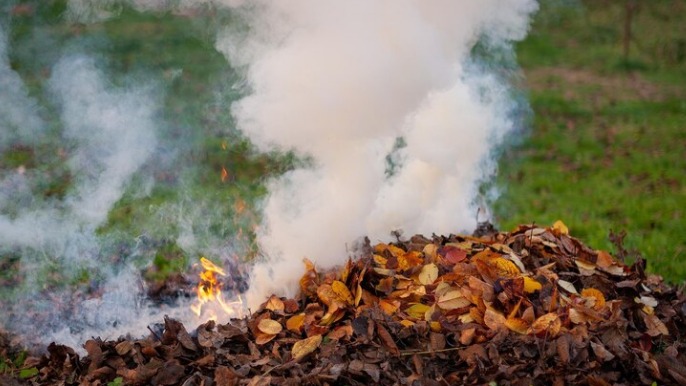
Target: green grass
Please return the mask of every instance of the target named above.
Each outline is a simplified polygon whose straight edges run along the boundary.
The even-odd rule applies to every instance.
[[[679,50],[686,37],[686,28],[681,21],[686,15],[686,1],[644,1],[634,22],[635,40],[632,44],[629,58],[624,58],[621,51],[622,25],[621,1],[585,2],[562,7],[559,2],[544,1],[529,37],[516,48],[528,82],[533,119],[529,136],[520,147],[506,151],[501,161],[499,181],[505,192],[496,204],[497,219],[503,228],[511,228],[517,224],[534,222],[547,225],[558,219],[565,221],[573,234],[595,248],[613,250],[607,234],[611,231],[627,230],[626,244],[648,259],[649,269],[674,282],[686,281],[686,181],[686,101],[686,60]]]

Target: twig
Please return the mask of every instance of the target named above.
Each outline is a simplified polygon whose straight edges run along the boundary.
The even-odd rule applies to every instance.
[[[157,340],[161,342],[162,340],[160,336],[152,329],[151,329],[149,325],[148,324],[147,328],[157,339]]]
[[[421,351],[415,350],[407,350],[401,351],[400,355],[403,356],[413,355],[417,354],[419,355],[430,354],[446,352],[459,350],[463,348],[464,347],[455,347],[453,348],[442,349],[436,350]]]

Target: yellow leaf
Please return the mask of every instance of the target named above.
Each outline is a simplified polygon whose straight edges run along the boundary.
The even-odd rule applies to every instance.
[[[393,302],[386,300],[380,300],[379,302],[379,306],[382,310],[385,313],[390,316],[392,316],[397,310],[399,306],[398,307],[397,301],[393,301]]]
[[[601,309],[605,306],[606,302],[605,298],[602,292],[594,288],[586,288],[581,291],[581,296],[589,300],[591,304],[587,303],[587,305],[597,310]]]
[[[420,319],[424,318],[425,313],[431,308],[427,305],[419,303],[416,303],[406,309],[405,310],[405,311],[409,316],[418,319]]]
[[[436,321],[431,321],[429,324],[431,331],[436,332],[440,332],[442,329],[440,322]]]
[[[452,310],[469,306],[471,304],[470,300],[463,296],[462,291],[458,289],[454,289],[440,296],[436,304],[440,308],[444,310]]]
[[[490,260],[490,264],[496,268],[497,272],[500,277],[512,277],[520,275],[521,273],[518,267],[511,261],[501,257]]]
[[[276,321],[271,319],[266,318],[259,321],[258,328],[263,333],[271,335],[275,335],[282,331],[282,327],[280,323]]]
[[[295,342],[292,348],[291,353],[293,360],[297,362],[316,350],[322,342],[322,335],[315,335],[308,338]]]
[[[560,331],[562,324],[560,319],[557,314],[553,313],[547,313],[535,320],[531,326],[531,331],[535,334],[540,336],[543,335],[550,337],[556,336]]]
[[[419,274],[418,278],[420,283],[424,285],[428,285],[432,284],[438,277],[438,268],[434,263],[430,263],[423,266]]]
[[[348,305],[352,305],[354,301],[351,293],[347,287],[343,282],[337,280],[332,283],[332,289],[337,296]]]
[[[387,260],[386,258],[381,256],[381,255],[374,254],[373,257],[374,261],[378,266],[382,267],[386,267]]]
[[[539,282],[534,279],[530,278],[531,277],[524,276],[524,292],[529,294],[541,290],[542,286]]]
[[[286,328],[291,331],[296,332],[301,332],[301,330],[303,326],[305,318],[305,313],[300,313],[289,318],[286,322]]]
[[[411,327],[415,325],[415,323],[409,320],[401,320],[400,323],[402,325],[405,327]]]
[[[506,319],[505,324],[506,327],[512,331],[513,331],[520,334],[527,334],[529,326],[525,321],[519,318],[509,317],[511,318]]]
[[[558,235],[567,235],[569,234],[569,230],[567,226],[560,220],[557,220],[553,225],[552,230],[553,228],[554,233]]]

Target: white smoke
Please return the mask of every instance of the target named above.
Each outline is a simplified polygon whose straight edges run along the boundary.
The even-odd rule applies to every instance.
[[[59,325],[83,325],[82,334],[74,334],[71,339],[86,339],[112,328],[128,317],[131,321],[141,319],[136,313],[140,296],[139,286],[132,286],[130,269],[118,273],[101,261],[100,244],[95,230],[104,223],[113,205],[120,199],[132,177],[156,150],[156,114],[159,103],[157,92],[151,87],[141,86],[129,89],[112,87],[91,58],[81,55],[68,55],[53,66],[48,88],[59,108],[62,127],[59,146],[64,146],[73,186],[61,200],[45,200],[39,195],[34,197],[31,187],[40,176],[38,171],[6,171],[7,175],[0,181],[0,210],[23,197],[25,202],[14,215],[0,215],[0,248],[4,252],[21,250],[22,258],[21,270],[28,299],[23,299],[5,313],[1,319],[12,317],[12,325],[19,326],[26,323],[53,323],[60,319]],[[94,275],[103,274],[103,297],[86,300],[72,297],[71,289],[41,294],[38,276],[45,275],[51,265],[69,276],[87,268]],[[7,94],[8,106],[26,122],[43,122],[38,118],[37,110],[24,93]],[[20,78],[14,73],[0,74],[3,82],[16,79],[15,90],[21,90]],[[16,143],[48,142],[37,129],[32,137]],[[51,335],[48,326],[41,324],[45,340]],[[33,310],[40,310],[40,317],[32,319]],[[89,323],[88,315],[101,315]],[[67,309],[53,306],[55,302],[71,308]],[[101,304],[97,313],[92,309],[95,303]],[[128,313],[114,311],[119,308],[128,309]],[[19,132],[26,134],[25,127],[19,126]],[[24,104],[25,110],[18,109],[20,104]],[[115,299],[119,307],[113,307]]]
[[[507,87],[490,74],[470,69],[470,51],[479,40],[488,46],[501,48],[524,37],[537,2],[530,0],[418,1],[341,1],[309,0],[253,1],[245,11],[252,32],[246,36],[229,29],[216,43],[234,65],[245,67],[251,94],[233,106],[239,129],[246,133],[261,150],[288,149],[313,159],[313,167],[295,170],[272,182],[264,211],[264,224],[258,235],[260,247],[269,260],[254,266],[250,302],[253,307],[272,292],[293,294],[304,256],[325,267],[342,263],[347,245],[366,234],[373,240],[385,240],[392,230],[401,229],[409,233],[447,233],[473,229],[475,225],[475,201],[480,183],[495,174],[495,164],[489,157],[513,125],[506,116],[510,112]],[[391,157],[400,163],[394,176],[387,177],[387,159],[399,137],[407,144]]]
[[[263,223],[258,232],[259,245],[267,260],[253,266],[248,303],[252,308],[272,292],[293,296],[305,256],[326,268],[344,262],[348,247],[365,235],[375,241],[387,239],[392,230],[402,229],[405,233],[449,233],[472,229],[475,224],[475,202],[480,184],[496,172],[492,153],[514,125],[508,117],[512,107],[508,86],[495,74],[473,62],[470,56],[475,44],[507,51],[511,42],[525,37],[530,14],[537,8],[535,0],[117,0],[69,0],[66,19],[81,22],[98,22],[116,17],[127,5],[141,11],[188,11],[198,7],[230,7],[242,20],[217,33],[216,47],[234,66],[244,72],[249,95],[232,106],[237,125],[261,151],[293,151],[312,162],[309,167],[296,169],[268,183],[270,194],[263,206]],[[49,255],[72,267],[98,267],[104,274],[101,296],[61,293],[47,299],[31,293],[41,313],[53,304],[68,304],[69,308],[51,311],[62,329],[56,341],[76,345],[93,334],[112,338],[127,332],[144,333],[145,325],[159,320],[166,313],[187,322],[191,319],[186,308],[149,309],[142,303],[139,272],[131,267],[108,268],[97,232],[134,177],[152,157],[163,157],[157,123],[162,102],[159,90],[147,83],[118,87],[91,56],[66,54],[51,70],[47,91],[57,106],[67,163],[73,182],[63,198],[44,201],[31,192],[39,172],[18,170],[0,176],[0,249],[22,251],[22,268],[27,277],[46,267],[40,256]],[[17,143],[31,143],[42,139],[47,124],[40,118],[40,109],[8,62],[6,36],[0,27],[0,151]],[[176,243],[187,250],[198,249],[198,233],[208,233],[212,225],[207,218],[213,208],[188,196],[177,202],[163,204],[171,210],[155,213],[166,224],[176,223]],[[220,256],[229,256],[230,242],[202,246]],[[4,208],[18,205],[19,209],[8,216]],[[29,311],[14,322],[30,321]],[[10,312],[22,314],[22,303]]]

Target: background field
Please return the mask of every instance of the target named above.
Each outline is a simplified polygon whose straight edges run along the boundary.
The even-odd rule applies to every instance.
[[[499,224],[506,229],[521,223],[549,224],[557,219],[564,219],[573,234],[596,248],[613,249],[607,237],[610,230],[627,232],[626,245],[640,251],[648,260],[650,269],[677,283],[686,279],[686,183],[686,156],[686,22],[686,1],[640,1],[632,25],[632,36],[628,58],[623,53],[623,37],[626,1],[543,1],[529,37],[516,48],[533,114],[529,136],[517,147],[506,150],[501,160],[500,185],[506,190],[496,205]]]
[[[625,56],[622,47],[626,1],[543,1],[529,37],[516,47],[523,74],[520,86],[528,96],[532,113],[528,128],[502,150],[498,186],[502,194],[495,204],[495,222],[505,231],[521,223],[549,224],[562,218],[573,234],[595,248],[612,250],[608,232],[627,230],[626,246],[639,250],[648,260],[650,269],[677,283],[686,279],[686,183],[686,22],[686,1],[664,0],[639,1],[632,25],[629,56]],[[132,74],[148,78],[151,68],[157,76],[153,78],[165,91],[161,116],[165,145],[177,149],[176,162],[155,164],[155,188],[144,196],[132,189],[115,206],[98,234],[115,240],[122,251],[143,234],[149,245],[136,259],[151,281],[187,268],[189,257],[174,241],[182,230],[159,215],[169,203],[205,203],[195,207],[204,218],[202,234],[214,239],[245,233],[246,251],[252,251],[250,232],[259,219],[252,205],[265,194],[264,179],[287,169],[295,161],[287,154],[256,155],[240,133],[230,129],[232,122],[227,107],[241,92],[231,87],[238,79],[226,62],[213,48],[213,30],[231,16],[209,8],[191,14],[157,13],[142,14],[122,6],[112,10],[119,16],[86,25],[65,22],[65,1],[34,0],[6,6],[11,68],[21,75],[32,96],[41,102],[43,118],[58,122],[58,113],[43,92],[51,64],[70,46],[86,47],[106,65],[114,83],[129,81]],[[6,174],[21,168],[41,172],[44,178],[32,189],[46,201],[62,198],[74,183],[59,153],[59,127],[55,123],[54,135],[35,147],[15,146],[0,153],[0,172]],[[0,284],[12,282],[19,256],[8,252],[0,258]],[[75,282],[88,282],[88,273],[70,277]],[[180,138],[191,127],[193,135]],[[7,207],[4,214],[12,215],[13,207]],[[52,275],[53,282],[60,282],[61,277]]]

